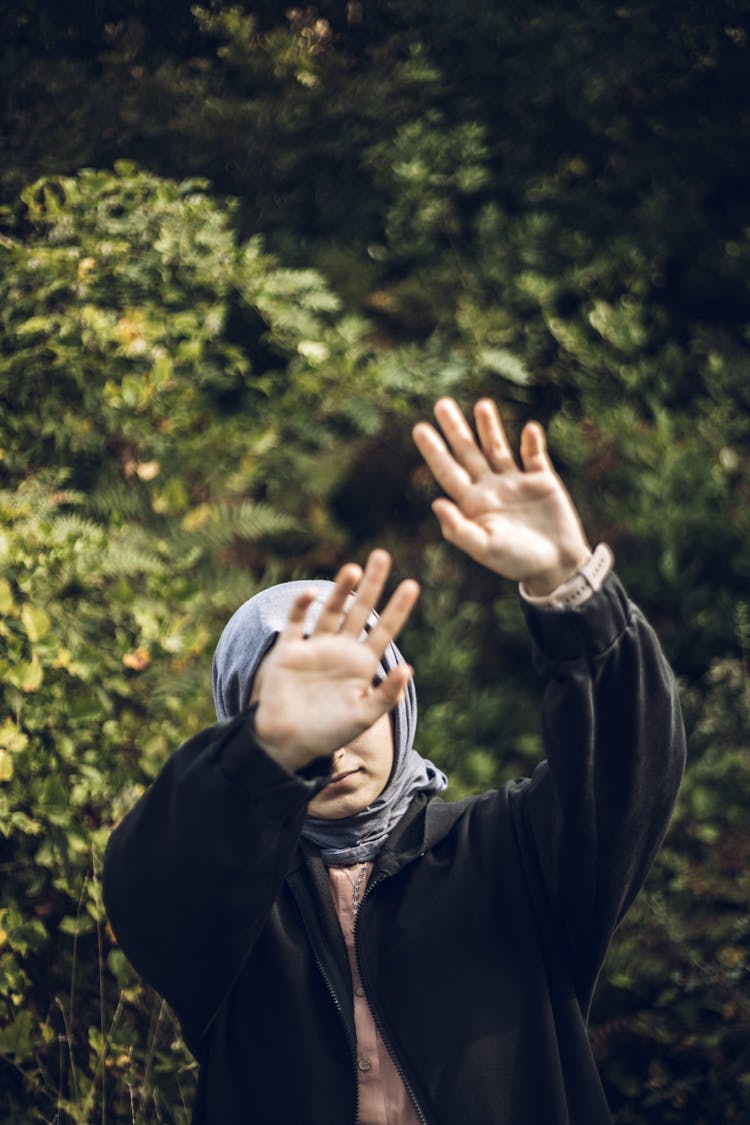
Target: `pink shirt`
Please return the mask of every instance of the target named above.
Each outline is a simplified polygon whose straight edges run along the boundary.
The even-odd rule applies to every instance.
[[[354,1016],[357,1045],[359,1092],[359,1104],[358,1125],[419,1125],[419,1121],[408,1093],[398,1073],[391,1057],[376,1027],[358,972],[354,943],[353,892],[359,865],[350,868],[328,867],[331,894],[345,940],[352,978],[354,1002]],[[359,898],[361,902],[373,865],[368,863],[365,877],[360,887]]]

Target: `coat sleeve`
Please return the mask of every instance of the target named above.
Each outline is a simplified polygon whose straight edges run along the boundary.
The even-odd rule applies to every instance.
[[[685,762],[685,737],[674,677],[653,631],[638,608],[627,597],[617,577],[611,574],[600,591],[575,610],[545,611],[525,606],[537,667],[544,679],[543,730],[546,758],[528,785],[519,788],[516,811],[531,882],[541,889],[543,925],[552,926],[568,960],[581,1007],[586,1011],[612,933],[641,887],[668,828]]]
[[[111,834],[105,855],[103,885],[106,910],[117,941],[135,968],[176,1009],[189,1043],[197,1044],[233,983],[262,928],[288,870],[311,796],[320,788],[331,766],[326,759],[317,762],[301,776],[287,772],[253,742],[253,710],[197,734],[172,755],[150,788]]]

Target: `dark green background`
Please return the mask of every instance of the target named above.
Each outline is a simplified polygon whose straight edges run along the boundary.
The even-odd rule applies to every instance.
[[[419,576],[425,593],[402,642],[417,670],[421,749],[449,771],[455,796],[532,769],[540,754],[538,699],[515,592],[441,545],[428,505],[434,490],[410,442],[410,426],[446,391],[467,407],[479,393],[497,398],[513,436],[530,416],[547,423],[554,458],[579,505],[591,538],[613,545],[619,572],[658,629],[681,680],[692,759],[675,822],[647,886],[616,938],[601,982],[592,1023],[593,1042],[617,1122],[744,1122],[750,1115],[748,724],[750,201],[750,4],[524,4],[322,2],[318,7],[29,2],[0,12],[0,695],[0,1121],[186,1121],[194,1073],[168,1011],[135,980],[104,924],[98,879],[107,832],[182,738],[210,720],[209,659],[224,618],[260,586],[288,577],[321,574],[381,543],[395,554],[395,577]]]

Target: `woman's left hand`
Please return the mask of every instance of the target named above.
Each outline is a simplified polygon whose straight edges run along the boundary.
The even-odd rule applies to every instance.
[[[506,578],[523,583],[532,596],[545,596],[577,571],[591,554],[579,517],[569,495],[548,457],[544,432],[539,424],[531,421],[523,428],[520,445],[521,467],[517,465],[507,441],[497,407],[491,400],[481,399],[473,408],[479,442],[455,401],[444,397],[435,405],[435,415],[445,440],[431,424],[420,422],[413,428],[414,441],[434,476],[451,499],[440,498],[432,504],[445,538],[482,564]]]

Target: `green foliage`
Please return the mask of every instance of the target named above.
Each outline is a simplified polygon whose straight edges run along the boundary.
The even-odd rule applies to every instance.
[[[192,1072],[168,1013],[134,978],[102,921],[98,873],[107,832],[183,736],[209,721],[208,661],[223,618],[262,583],[331,570],[380,541],[394,552],[399,577],[416,572],[425,591],[403,643],[418,671],[421,749],[450,771],[455,796],[530,770],[539,757],[538,700],[516,597],[434,540],[430,482],[411,451],[408,427],[440,393],[501,398],[511,433],[532,413],[549,424],[554,457],[580,506],[591,537],[614,545],[620,571],[657,627],[683,680],[692,759],[673,831],[646,889],[616,939],[599,993],[593,1038],[619,1121],[741,1121],[748,1115],[747,852],[743,798],[748,782],[748,325],[748,19],[743,5],[577,4],[575,11],[535,0],[523,8],[414,1],[290,8],[269,3],[222,5],[49,5],[40,0],[0,13],[0,75],[13,93],[0,108],[0,127],[10,155],[0,166],[0,693],[0,998],[1,1118],[15,1121],[188,1120]]]
[[[253,435],[266,447],[282,437],[269,435],[269,401],[300,390],[311,406],[334,383],[336,353],[345,349],[331,318],[338,304],[317,273],[279,268],[256,239],[240,245],[231,226],[232,206],[220,208],[193,182],[171,184],[121,163],[114,174],[86,170],[76,178],[41,181],[25,192],[26,218],[36,231],[30,240],[7,239],[3,245],[1,394],[6,410],[3,468],[11,480],[44,463],[76,467],[73,483],[95,493],[124,479],[141,488],[143,509],[162,514],[185,514],[217,486],[224,492],[226,475],[231,465],[233,493],[243,495],[255,477]]]
[[[750,1014],[746,982],[750,965],[750,921],[746,910],[750,885],[745,793],[750,783],[750,753],[747,742],[750,696],[747,669],[740,660],[718,661],[709,671],[702,691],[692,687],[683,694],[696,761],[685,780],[669,842],[662,852],[648,893],[640,897],[624,925],[608,962],[607,979],[597,998],[598,1025],[593,1042],[610,1078],[614,1105],[621,1108],[617,1121],[634,1122],[644,1120],[632,1107],[638,1103],[655,1120],[675,1123],[689,1120],[704,1123],[742,1120],[750,1109],[747,1078],[750,1062],[746,1031]]]
[[[147,1002],[125,970],[106,972],[104,959],[117,953],[105,931],[99,875],[104,846],[112,823],[155,772],[161,744],[170,739],[180,719],[181,692],[153,693],[155,677],[174,677],[181,661],[208,656],[208,630],[159,591],[174,566],[168,552],[138,557],[136,544],[79,515],[80,497],[52,479],[27,482],[16,491],[0,493],[3,530],[0,540],[0,612],[2,703],[0,729],[0,834],[4,872],[0,927],[0,1056],[14,1069],[4,1090],[3,1119],[30,1120],[21,1110],[24,1105],[67,1107],[72,1121],[86,1122],[103,1096],[118,1120],[128,1114],[126,1078],[144,1059],[131,1012],[145,1011]],[[148,1087],[137,1097],[147,1103],[152,1096]],[[107,1092],[107,1076],[117,1079]]]
[[[0,348],[0,397],[2,401],[0,531],[0,833],[5,877],[0,908],[0,1056],[10,1077],[0,1116],[25,1121],[24,1105],[82,1123],[101,1111],[118,1120],[166,1113],[186,1121],[194,1067],[179,1044],[171,1016],[162,1009],[150,1029],[155,1000],[134,979],[104,922],[99,874],[108,833],[183,738],[211,721],[208,675],[212,649],[226,616],[268,576],[295,568],[317,542],[337,536],[326,498],[346,465],[338,442],[372,432],[381,420],[377,394],[360,403],[361,390],[373,382],[372,358],[357,320],[337,316],[338,302],[315,271],[281,268],[256,239],[241,243],[230,225],[231,204],[223,210],[193,183],[173,184],[121,163],[113,173],[85,171],[76,177],[40,181],[25,193],[25,230],[5,239]]]

